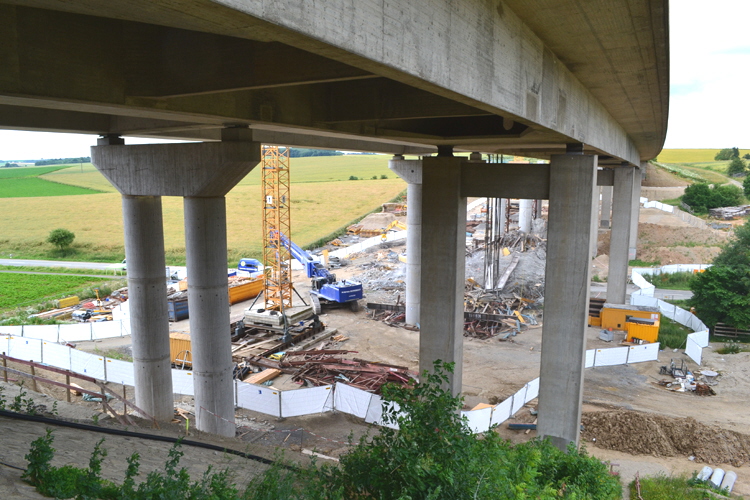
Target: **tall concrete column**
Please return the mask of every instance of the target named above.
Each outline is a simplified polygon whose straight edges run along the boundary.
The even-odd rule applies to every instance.
[[[174,415],[167,305],[163,225],[161,196],[131,196],[123,195],[122,200],[126,257],[128,265],[128,284],[133,357],[134,365],[136,405],[157,420],[170,421]]]
[[[612,186],[601,186],[601,206],[600,227],[606,229],[610,228],[611,222],[612,194],[613,190]]]
[[[519,231],[528,234],[531,232],[532,220],[532,200],[528,199],[519,199]]]
[[[420,324],[421,281],[421,248],[422,226],[422,160],[405,160],[399,155],[389,162],[389,168],[407,182],[407,242],[406,247],[407,255],[406,272],[405,323],[411,325]]]
[[[632,209],[630,235],[629,240],[629,250],[628,255],[629,260],[635,260],[637,257],[637,249],[638,227],[640,207],[641,184],[646,171],[646,166],[644,162],[641,167],[642,168],[636,170],[633,187]]]
[[[599,223],[599,190],[596,186],[593,190],[592,202],[593,206],[590,229],[590,246],[591,258],[594,259],[598,254],[598,245]]]
[[[453,395],[461,392],[463,357],[463,299],[465,275],[465,244],[466,198],[460,195],[462,159],[450,156],[424,158],[422,181],[422,222],[423,228],[421,252],[422,267],[429,272],[421,273],[421,292],[420,372],[433,369],[433,361],[455,362],[455,369],[449,383]]]
[[[614,169],[614,181],[612,219],[612,227],[610,237],[609,270],[607,284],[607,299],[608,303],[621,304],[625,303],[627,288],[627,279],[629,246],[631,225],[634,176],[636,168],[627,164],[623,165]]]
[[[497,236],[501,236],[505,234],[505,231],[508,214],[507,211],[507,199],[503,198],[498,198],[496,205],[496,212],[494,220],[495,224],[494,234]]]
[[[548,221],[547,260],[545,283],[545,300],[541,360],[538,429],[539,436],[549,437],[552,443],[563,450],[571,442],[578,444],[580,425],[585,355],[585,333],[587,324],[589,288],[591,220],[595,209],[592,202],[596,188],[597,156],[566,154],[552,156],[550,164],[550,191]]]
[[[543,200],[539,199],[534,201],[536,201],[535,208],[535,210],[533,214],[533,219],[537,219],[542,217],[542,208]]]
[[[231,437],[235,435],[231,348],[227,273],[226,211],[224,197],[184,197],[186,248],[188,280],[188,298],[190,306],[190,327],[193,352],[193,374],[198,427],[203,431]]]

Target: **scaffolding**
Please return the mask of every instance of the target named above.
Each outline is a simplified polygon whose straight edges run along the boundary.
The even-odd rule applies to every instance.
[[[276,146],[263,146],[262,155],[263,233],[263,260],[265,276],[264,293],[265,309],[280,311],[292,307],[292,296],[291,257],[288,247],[281,242],[281,234],[290,236],[289,159],[289,148],[280,148]]]

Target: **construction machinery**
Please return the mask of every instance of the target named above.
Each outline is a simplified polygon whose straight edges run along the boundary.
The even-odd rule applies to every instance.
[[[331,273],[323,264],[306,251],[294,243],[284,234],[279,233],[278,239],[282,245],[286,247],[293,257],[304,267],[307,277],[311,279],[311,298],[314,310],[319,313],[322,305],[348,305],[352,311],[357,311],[359,307],[358,301],[363,298],[363,288],[361,283],[349,280],[338,281],[335,274]]]

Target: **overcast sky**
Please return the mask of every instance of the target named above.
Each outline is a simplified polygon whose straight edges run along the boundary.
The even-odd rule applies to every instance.
[[[670,111],[666,148],[714,148],[737,147],[750,149],[750,99],[750,36],[742,23],[750,18],[750,0],[672,0],[670,4],[671,86]],[[96,144],[96,136],[75,134],[39,133],[0,130],[0,160],[15,160],[89,156],[89,146]],[[158,142],[153,140],[128,139],[126,143]]]

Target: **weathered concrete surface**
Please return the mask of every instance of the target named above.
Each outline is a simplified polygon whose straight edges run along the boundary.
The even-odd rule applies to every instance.
[[[227,284],[226,259],[227,254],[225,198],[221,197],[204,198],[200,197],[186,197],[184,201],[187,267],[189,276],[188,295],[190,306],[190,325],[193,354],[193,369],[197,426],[202,431],[228,436],[235,435],[230,328],[229,307]]]
[[[463,158],[445,157],[431,157],[423,159],[422,186],[423,190],[422,207],[422,235],[421,258],[423,268],[428,271],[421,274],[421,324],[419,353],[420,371],[432,370],[434,361],[439,360],[455,363],[454,373],[449,377],[449,385],[454,395],[460,393],[462,384],[463,354],[463,297],[465,277],[465,234],[466,198],[460,195],[460,174]]]
[[[448,144],[470,151],[515,152],[541,157],[564,150],[564,143],[578,142],[595,151],[636,164],[657,155],[665,137],[668,100],[667,0],[633,0],[623,3],[600,0],[582,6],[572,0],[511,0],[504,2],[436,0],[363,1],[243,0],[153,2],[146,0],[114,0],[107,2],[44,0],[19,0],[0,6],[0,57],[4,70],[0,80],[0,127],[214,139],[226,123],[248,124],[255,129],[313,145],[319,140],[334,148],[333,137],[359,144],[362,149],[388,151]],[[62,24],[78,35],[61,39],[33,35],[54,30]]]
[[[558,264],[546,266],[545,287],[545,302],[541,360],[539,403],[538,435],[549,437],[554,444],[564,450],[569,442],[578,443],[582,398],[589,292],[590,245],[591,221],[594,216],[593,196],[597,190],[595,180],[597,164],[597,156],[581,155],[557,155],[552,157],[551,168],[547,254],[548,263]]]
[[[159,421],[170,421],[174,415],[166,289],[163,224],[161,198],[148,196],[122,196],[126,253],[128,264],[128,283],[135,384],[136,405]]]

